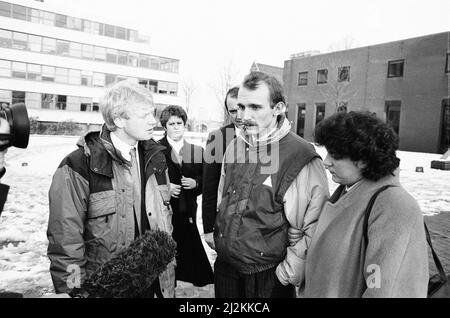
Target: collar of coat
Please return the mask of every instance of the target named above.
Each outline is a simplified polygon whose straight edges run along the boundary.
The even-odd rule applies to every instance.
[[[85,136],[81,137],[77,144],[78,146],[83,148],[86,155],[89,161],[89,168],[95,173],[101,174],[111,178],[113,177],[112,164],[113,160],[125,165],[131,165],[128,161],[124,159],[120,153],[114,147],[111,140],[110,132],[104,124],[101,131],[88,132]],[[144,158],[144,163],[146,167],[151,159],[152,160],[158,153],[162,153],[165,147],[157,143],[152,139],[138,142],[139,151],[142,151]]]

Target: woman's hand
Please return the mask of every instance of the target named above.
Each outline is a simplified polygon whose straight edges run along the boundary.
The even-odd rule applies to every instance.
[[[191,189],[195,189],[197,187],[197,183],[195,179],[190,178],[186,177],[183,176],[181,180],[182,187],[189,190]]]
[[[177,184],[170,183],[170,196],[176,198],[178,198],[180,194],[181,190],[181,185],[177,185]]]

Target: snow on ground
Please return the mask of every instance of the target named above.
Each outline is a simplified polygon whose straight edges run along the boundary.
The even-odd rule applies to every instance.
[[[0,218],[0,291],[5,290],[23,293],[29,297],[35,297],[54,292],[49,272],[49,263],[46,253],[47,244],[46,231],[48,219],[48,191],[53,173],[65,155],[76,149],[75,145],[78,137],[48,136],[31,136],[28,149],[9,148],[7,156],[7,172],[1,182],[11,185],[7,203]],[[439,159],[441,155],[407,152],[398,152],[401,162],[400,179],[403,185],[418,201],[425,215],[431,215],[441,212],[450,212],[450,171],[445,171],[430,169],[430,161]],[[180,283],[181,288],[176,296],[199,297],[211,295],[212,285],[193,292],[188,283]],[[215,259],[215,253],[204,244],[211,262]],[[318,148],[318,153],[324,158],[327,152],[322,148]],[[337,186],[331,181],[331,177],[328,172],[331,192]],[[416,167],[423,167],[424,173],[415,172]],[[201,218],[197,227],[202,231]],[[198,217],[202,216],[199,210]]]

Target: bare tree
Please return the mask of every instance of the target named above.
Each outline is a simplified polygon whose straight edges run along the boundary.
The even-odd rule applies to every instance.
[[[223,66],[223,67],[219,69],[217,80],[211,82],[210,87],[214,93],[220,105],[224,105],[224,101],[227,93],[229,89],[233,87],[234,80],[236,76],[236,72],[234,70],[233,60],[229,59]],[[230,119],[225,107],[223,107],[224,119],[224,124],[230,123]]]
[[[191,104],[192,95],[196,89],[196,86],[193,80],[189,77],[186,77],[182,79],[181,87],[185,103],[186,111],[188,117],[190,116]]]
[[[347,50],[355,47],[355,41],[353,37],[349,36],[345,36],[338,41],[333,43],[328,47],[328,51],[334,51]]]
[[[327,61],[327,72],[325,76],[327,85],[319,85],[319,89],[322,94],[330,104],[334,105],[334,112],[343,111],[347,111],[349,101],[356,97],[359,91],[355,88],[350,79],[351,75],[351,67],[342,62],[332,58]]]

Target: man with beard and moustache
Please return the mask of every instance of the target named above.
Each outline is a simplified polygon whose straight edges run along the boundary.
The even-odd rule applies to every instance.
[[[217,255],[214,271],[215,281],[215,296],[221,298],[234,298],[239,297],[254,298],[295,297],[295,286],[302,286],[304,279],[306,254],[322,208],[329,195],[328,184],[323,163],[312,145],[290,131],[290,124],[283,113],[286,107],[281,84],[275,77],[261,72],[253,72],[245,77],[238,94],[238,104],[240,115],[243,121],[243,128],[240,135],[232,141],[226,150],[218,192],[218,210],[214,231],[214,238]],[[300,236],[299,240],[288,240],[288,228],[292,237]]]
[[[202,217],[205,240],[210,247],[214,249],[213,228],[217,210],[217,193],[220,177],[220,173],[222,165],[223,156],[227,147],[230,143],[239,133],[242,123],[238,113],[237,99],[238,95],[239,87],[235,86],[228,90],[225,98],[224,105],[230,117],[231,123],[216,130],[210,133],[207,140],[205,154],[205,161],[203,167],[203,183],[202,206]]]

